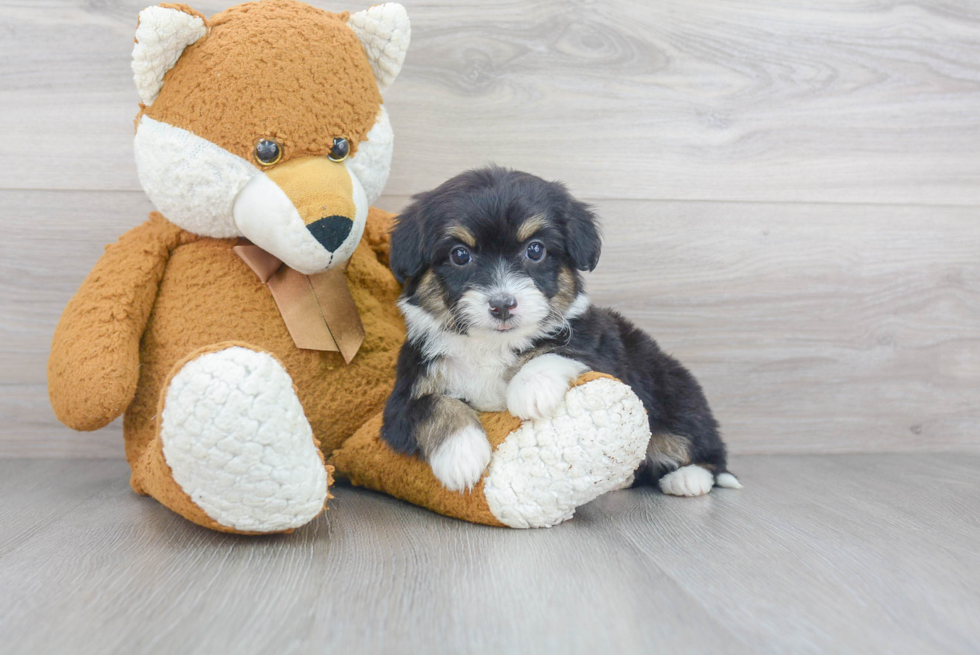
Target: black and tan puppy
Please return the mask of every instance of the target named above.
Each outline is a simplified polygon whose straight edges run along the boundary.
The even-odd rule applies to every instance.
[[[737,479],[726,470],[726,450],[702,390],[692,375],[677,361],[661,351],[655,341],[613,310],[591,307],[579,271],[592,271],[599,259],[601,243],[595,216],[587,205],[572,198],[563,185],[520,172],[493,167],[463,173],[431,191],[417,195],[398,220],[392,234],[391,267],[405,287],[399,305],[406,319],[408,338],[399,356],[396,385],[384,411],[383,439],[397,451],[422,455],[448,490],[464,490],[478,482],[490,460],[491,448],[477,418],[477,411],[507,410],[524,419],[548,418],[560,405],[571,381],[589,369],[609,374],[630,385],[648,411],[652,436],[645,461],[636,474],[636,482],[658,482],[664,493],[692,496],[707,493],[713,486],[740,487]]]

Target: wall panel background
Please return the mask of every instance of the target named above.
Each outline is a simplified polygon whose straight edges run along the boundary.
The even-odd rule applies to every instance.
[[[595,302],[619,307],[691,367],[703,382],[735,453],[980,450],[980,5],[969,2],[706,0],[661,1],[405,2],[413,22],[413,43],[401,76],[385,97],[396,133],[395,160],[382,207],[397,211],[411,196],[466,168],[492,161],[567,182],[575,194],[594,203],[605,221],[604,257],[588,282]],[[136,16],[145,3],[71,0],[0,1],[0,327],[0,456],[122,456],[119,422],[95,434],[77,435],[58,424],[46,402],[45,367],[48,346],[59,312],[107,243],[143,219],[152,207],[138,186],[132,152],[132,130],[138,99],[128,67]],[[359,10],[360,4],[314,2],[331,10]],[[226,5],[210,1],[193,5],[208,16]]]

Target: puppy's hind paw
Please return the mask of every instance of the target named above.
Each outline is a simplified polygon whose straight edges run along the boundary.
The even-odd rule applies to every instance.
[[[666,494],[680,496],[699,496],[709,493],[714,485],[714,477],[712,473],[703,467],[695,465],[689,465],[680,468],[662,477],[659,481],[660,489]]]
[[[467,426],[446,438],[433,452],[429,458],[429,464],[435,476],[448,490],[461,492],[470,489],[479,482],[490,461],[492,450],[486,435],[482,429],[476,426]]]
[[[542,419],[552,417],[562,402],[572,380],[588,369],[580,362],[554,354],[546,354],[535,358],[526,363],[510,382],[507,392],[507,406],[510,413],[522,419]]]

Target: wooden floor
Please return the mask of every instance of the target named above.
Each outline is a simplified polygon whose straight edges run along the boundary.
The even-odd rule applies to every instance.
[[[549,530],[515,531],[463,524],[361,489],[339,488],[326,516],[292,535],[256,538],[221,535],[196,527],[128,489],[126,463],[113,460],[0,460],[0,653],[313,653],[317,652],[482,653],[913,652],[974,653],[980,650],[980,456],[930,455],[741,456],[732,465],[746,485],[742,491],[720,490],[699,499],[669,498],[649,489],[614,492],[581,509],[573,521]]]

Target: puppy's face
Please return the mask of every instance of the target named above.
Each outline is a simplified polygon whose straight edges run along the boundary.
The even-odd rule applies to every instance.
[[[573,199],[564,187],[525,173],[492,168],[467,172],[420,196],[399,218],[392,235],[391,266],[397,277],[406,285],[402,306],[406,314],[422,312],[432,326],[481,338],[517,344],[558,329],[581,290],[580,270],[593,270],[600,254],[600,240],[594,216],[587,206]]]

